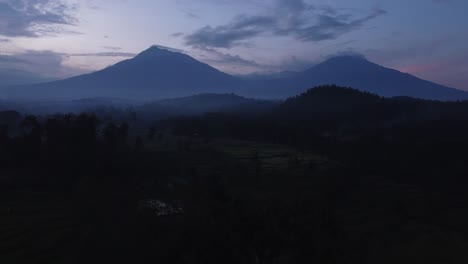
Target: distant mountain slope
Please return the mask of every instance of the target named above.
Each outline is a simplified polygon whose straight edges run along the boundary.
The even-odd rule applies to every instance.
[[[123,61],[100,71],[63,80],[48,83],[10,88],[6,91],[6,95],[11,98],[29,97],[39,99],[75,99],[93,97],[114,97],[138,99],[150,99],[186,96],[204,92],[229,92],[234,91],[243,84],[241,80],[219,71],[206,64],[200,62],[187,55],[152,46],[134,58]]]
[[[11,69],[0,69],[0,87],[15,85],[21,85],[37,83],[46,82],[52,80],[50,78],[46,78],[42,76],[32,73],[24,71],[17,70]]]
[[[366,91],[387,97],[404,96],[424,99],[441,100],[445,101],[450,100],[463,100],[468,99],[468,92],[455,89],[420,79],[411,75],[383,67],[369,61],[363,58],[351,56],[341,56],[330,59],[303,72],[296,76],[279,80],[269,81],[265,81],[260,85],[265,87],[263,91],[268,87],[271,89],[271,93],[266,93],[268,96],[283,97],[293,96],[306,90],[311,87],[322,85],[333,84],[340,86],[344,86]]]
[[[363,58],[350,56],[343,56],[332,58],[303,72],[295,73],[288,72],[275,75],[249,78],[239,78],[224,73],[185,54],[168,50],[154,46],[136,56],[135,58],[123,61],[100,71],[59,81],[40,84],[18,86],[0,90],[0,97],[10,98],[60,100],[65,100],[87,98],[125,98],[141,100],[145,101],[188,96],[205,93],[233,93],[252,98],[275,99],[283,99],[301,93],[314,86],[332,84],[354,88],[387,97],[402,96],[436,100],[463,100],[468,99],[468,92],[455,89],[420,79],[408,74],[380,66]]]
[[[275,102],[253,99],[243,97],[233,94],[199,94],[199,95],[161,100],[146,104],[138,108],[138,112],[149,113],[163,110],[170,113],[188,115],[201,114],[211,112],[252,112],[250,113],[265,111],[269,110],[278,103]]]

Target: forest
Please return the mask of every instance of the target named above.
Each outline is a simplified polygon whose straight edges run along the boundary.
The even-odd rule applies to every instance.
[[[217,97],[185,98],[183,107],[174,107],[175,101],[167,101],[165,105],[149,105],[125,109],[99,107],[72,113],[49,114],[8,110],[0,112],[0,263],[353,263],[468,263],[468,214],[466,210],[468,179],[468,101],[445,102],[399,97],[387,98],[349,88],[321,85],[284,101],[243,101],[233,95],[225,96],[224,108]],[[185,102],[196,99],[216,101],[211,105],[207,101]]]

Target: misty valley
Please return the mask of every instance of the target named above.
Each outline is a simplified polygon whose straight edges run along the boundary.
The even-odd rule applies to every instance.
[[[126,101],[100,98],[58,103],[38,103],[26,106],[10,104],[13,110],[0,111],[1,229],[2,260],[6,263],[156,263],[291,263],[306,262],[329,263],[442,263],[463,263],[467,258],[468,247],[466,202],[468,129],[468,101],[444,102],[402,97],[387,98],[353,89],[335,86],[319,86],[286,100],[269,100],[251,99],[231,94],[203,94],[136,104]]]

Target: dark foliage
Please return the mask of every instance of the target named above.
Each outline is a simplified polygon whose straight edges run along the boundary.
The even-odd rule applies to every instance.
[[[4,129],[0,135],[0,259],[3,263],[321,263],[464,263],[468,261],[467,194],[468,107],[465,102],[445,103],[404,98],[387,99],[350,89],[331,86],[316,88],[286,101],[271,111],[249,116],[239,112],[217,113],[146,123],[134,116],[100,119],[93,114],[20,117],[16,112],[0,113],[1,123],[13,128],[14,134]]]

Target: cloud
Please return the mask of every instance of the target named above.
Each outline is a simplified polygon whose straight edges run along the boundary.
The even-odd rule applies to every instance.
[[[375,9],[368,15],[362,18],[354,19],[347,19],[346,16],[325,14],[321,14],[317,16],[317,20],[313,25],[299,28],[292,29],[292,33],[300,40],[305,41],[321,41],[325,40],[334,39],[342,35],[357,29],[363,26],[367,22],[381,15],[386,14],[386,11],[379,9]]]
[[[121,50],[123,49],[120,47],[106,46],[102,46],[103,49],[116,51]]]
[[[412,74],[421,78],[452,87],[460,89],[468,90],[468,80],[466,77],[466,73],[468,70],[468,56],[459,56],[452,58],[447,58],[442,60],[434,61],[429,60],[421,62],[415,62],[411,64],[401,66],[396,68],[400,71]]]
[[[134,57],[138,54],[133,53],[119,52],[99,52],[97,53],[82,53],[68,54],[65,56],[76,57]]]
[[[6,43],[11,41],[8,39],[0,38],[0,43]]]
[[[0,71],[11,70],[35,73],[39,76],[50,78],[59,78],[72,76],[84,73],[83,70],[64,65],[65,60],[67,59],[67,55],[62,53],[58,53],[51,51],[36,51],[28,50],[18,54],[0,55]]]
[[[333,58],[346,56],[347,57],[352,57],[367,60],[367,57],[362,53],[352,49],[348,49],[346,50],[342,50],[332,53],[322,57],[325,58],[322,60],[328,60]]]
[[[202,28],[190,35],[186,36],[186,44],[191,46],[225,48],[229,48],[241,44],[242,41],[256,36],[270,28],[274,27],[276,21],[273,17],[263,16],[249,16],[241,15],[234,18],[232,22],[226,25],[214,27],[208,26]]]
[[[86,73],[92,70],[87,63],[89,61],[96,63],[97,61],[112,62],[120,61],[122,57],[134,57],[138,54],[133,53],[112,51],[108,52],[84,53],[63,53],[45,50],[45,51],[26,50],[19,53],[11,54],[0,54],[0,71],[16,71],[29,72],[46,78],[59,79],[78,75]],[[116,47],[110,47],[108,48],[116,49]]]
[[[163,49],[164,49],[169,51],[182,53],[186,53],[186,51],[179,49],[169,47],[161,45],[158,45],[156,44],[151,46],[156,48]]]
[[[282,59],[278,65],[277,66],[277,71],[303,71],[317,64],[317,62],[318,61],[301,58],[297,58],[299,57],[293,55]]]
[[[258,73],[274,73],[284,71],[300,71],[306,69],[317,63],[314,61],[297,58],[296,56],[287,57],[275,62],[260,62],[237,55],[219,51],[219,50],[212,48],[204,48],[202,47],[198,49],[198,56],[200,60],[221,70],[233,74],[239,75],[249,74],[253,72]]]
[[[367,15],[363,17],[357,17],[353,15],[345,13],[327,6],[318,7],[307,4],[302,0],[283,0],[279,1],[273,12],[269,14],[250,16],[243,15],[237,16],[229,23],[214,27],[210,26],[206,26],[185,37],[185,44],[189,46],[196,47],[227,48],[246,44],[246,41],[250,40],[263,34],[267,34],[281,36],[291,36],[301,41],[308,42],[317,42],[327,40],[335,39],[345,34],[360,28],[368,22],[386,13],[386,11],[379,9],[374,9]]]
[[[103,8],[100,5],[99,1],[93,0],[86,0],[86,6],[92,10],[100,10]]]
[[[6,55],[0,55],[0,66],[5,63],[15,63],[13,64],[20,63],[24,63],[28,64],[29,62],[20,58],[14,56]]]
[[[226,66],[227,65],[237,67],[246,67],[257,68],[263,69],[268,67],[268,65],[264,65],[256,62],[257,61],[245,59],[238,55],[234,55],[227,53],[220,52],[214,49],[206,48],[202,48],[205,53],[203,56],[204,57],[204,61],[210,64],[222,65]]]
[[[62,0],[0,0],[0,35],[11,37],[36,37],[47,34],[55,34],[65,32],[61,26],[72,25],[76,24],[78,20],[72,14],[76,7],[76,6]]]
[[[169,37],[176,38],[180,37],[184,35],[185,34],[181,32],[178,32],[174,33],[170,35],[169,36]]]
[[[200,18],[199,15],[198,16],[195,12],[188,10],[182,10],[180,11],[184,13],[186,17],[193,19],[198,19]]]

